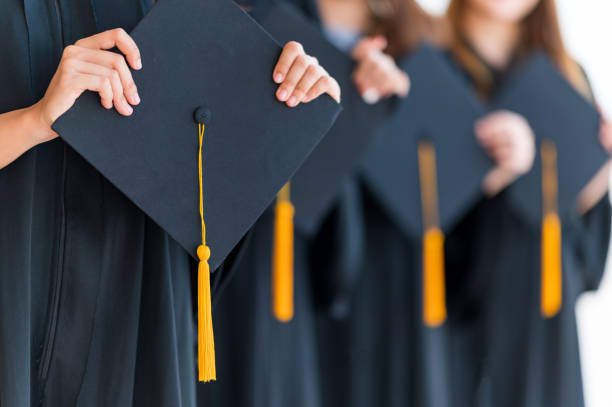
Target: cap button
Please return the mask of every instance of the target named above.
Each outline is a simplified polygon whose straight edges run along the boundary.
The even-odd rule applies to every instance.
[[[211,118],[211,112],[209,108],[205,106],[199,106],[194,112],[194,119],[196,123],[203,124],[207,124],[210,122]]]

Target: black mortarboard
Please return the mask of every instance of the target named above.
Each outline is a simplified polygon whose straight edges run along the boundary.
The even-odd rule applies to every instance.
[[[216,379],[210,296],[209,257],[214,271],[273,199],[276,193],[291,176],[328,130],[341,107],[327,96],[292,109],[276,101],[272,72],[280,52],[278,44],[230,0],[161,0],[131,33],[142,53],[143,69],[133,73],[142,101],[129,119],[103,109],[94,93],[85,93],[70,110],[55,123],[54,129],[78,152],[190,253],[199,257],[198,280],[198,325],[199,379],[204,381]]]
[[[576,210],[576,200],[581,190],[609,158],[598,140],[600,118],[596,108],[573,88],[544,54],[534,53],[508,82],[496,99],[494,104],[497,108],[513,111],[525,117],[533,130],[538,151],[531,171],[508,188],[508,198],[511,205],[533,225],[541,223],[541,314],[545,317],[552,317],[558,313],[562,305],[562,220],[572,216]]]
[[[84,94],[72,109],[55,123],[54,130],[194,256],[201,236],[198,208],[198,170],[197,163],[198,129],[194,116],[196,110],[206,115],[203,153],[204,193],[204,214],[211,253],[211,267],[216,268],[274,198],[275,194],[291,176],[328,130],[340,108],[332,99],[326,96],[297,108],[288,108],[276,100],[272,72],[280,52],[279,46],[238,7],[230,2],[219,0],[161,0],[131,33],[142,53],[143,69],[133,73],[142,101],[128,118],[103,109],[94,93]]]
[[[302,16],[298,10],[288,4],[275,4],[273,6],[256,8],[251,15],[273,36],[282,43],[292,40],[302,43],[307,53],[316,57],[320,63],[338,82],[342,91],[342,101],[343,111],[324,140],[320,143],[291,181],[291,200],[295,207],[295,218],[296,226],[306,233],[313,233],[330,209],[341,190],[343,182],[352,172],[358,168],[369,145],[379,127],[392,109],[393,99],[384,100],[372,106],[365,103],[352,81],[351,77],[355,64],[351,57],[338,49],[327,40],[321,30]]]
[[[561,217],[571,216],[575,209],[576,200],[580,191],[604,164],[609,158],[599,141],[600,117],[594,105],[588,101],[566,81],[547,56],[537,52],[515,73],[497,96],[494,105],[498,108],[513,111],[525,117],[533,130],[538,147],[545,138],[552,141],[557,151],[558,185],[558,211]],[[542,168],[541,154],[537,154],[532,170],[509,187],[509,198],[514,206],[526,219],[535,224],[539,223],[542,217]]]
[[[377,197],[407,234],[414,236],[422,235],[423,321],[430,326],[439,326],[446,319],[444,262],[444,232],[452,228],[477,200],[481,193],[482,181],[492,165],[474,136],[474,122],[484,113],[484,109],[473,96],[464,78],[454,71],[441,53],[430,46],[424,45],[399,65],[410,75],[412,85],[409,96],[403,100],[392,121],[375,142],[364,163],[364,178]]]
[[[417,148],[420,140],[427,139],[432,142],[436,154],[439,212],[439,223],[442,230],[448,231],[480,196],[482,180],[492,165],[474,136],[474,124],[485,112],[484,108],[472,93],[464,78],[452,68],[442,53],[428,45],[424,45],[403,61],[400,65],[411,77],[411,89],[408,97],[402,100],[397,112],[373,143],[364,163],[364,178],[379,200],[408,235],[417,237],[422,233],[421,205]]]

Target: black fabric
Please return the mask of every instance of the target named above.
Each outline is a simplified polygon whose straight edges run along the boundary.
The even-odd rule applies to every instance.
[[[454,71],[440,50],[424,45],[399,64],[410,76],[412,83],[410,94],[401,101],[399,109],[370,148],[363,165],[364,178],[383,205],[394,217],[406,233],[416,238],[422,235],[421,200],[417,151],[417,144],[422,140],[431,140],[435,150],[440,227],[445,231],[449,231],[482,196],[481,183],[492,164],[474,137],[474,122],[485,113],[485,108],[473,94],[461,75]]]
[[[161,406],[189,406],[195,404],[195,374],[189,256],[60,139],[36,147],[0,171],[0,304],[3,311],[0,327],[0,403],[4,407],[43,406],[103,406],[151,405],[151,399]],[[11,1],[3,3],[0,14],[4,61],[0,70],[0,111],[4,112],[29,105],[41,97],[59,61],[63,45],[97,31],[91,3],[70,1]],[[131,30],[142,14],[128,12],[130,1],[98,0],[96,6],[110,8],[125,18],[124,29]]]
[[[557,149],[558,183],[558,210],[560,215],[566,219],[571,216],[575,210],[576,198],[583,187],[610,158],[599,142],[600,116],[595,106],[578,93],[561,75],[546,55],[535,53],[507,81],[505,85],[496,96],[493,102],[494,107],[513,111],[525,116],[534,132],[538,146],[544,138],[553,141]],[[542,217],[541,158],[537,153],[532,170],[510,187],[508,197],[515,209],[534,224],[538,224]],[[537,92],[532,91],[537,88]]]
[[[454,406],[532,407],[545,405],[584,406],[577,331],[574,309],[576,297],[585,290],[596,288],[603,273],[610,235],[610,204],[607,196],[584,216],[565,219],[563,223],[563,305],[559,314],[550,320],[540,317],[540,228],[519,214],[510,203],[508,189],[494,198],[482,200],[446,239],[447,282],[449,341],[453,352],[452,359]],[[499,86],[505,86],[506,80],[499,80]],[[493,88],[493,96],[500,91]]]
[[[218,380],[213,383],[201,384],[198,388],[199,406],[279,407],[286,406],[320,406],[316,342],[314,338],[314,317],[311,291],[308,282],[308,265],[306,240],[299,232],[295,237],[295,314],[292,321],[284,324],[276,320],[271,311],[271,258],[273,239],[274,209],[270,208],[258,221],[249,237],[251,241],[234,277],[228,284],[214,312]]]
[[[337,204],[325,220],[315,238],[311,240],[310,267],[310,277],[313,288],[315,304],[319,311],[335,319],[345,318],[351,311],[351,296],[360,274],[365,251],[364,213],[360,187],[356,179],[352,177],[344,183],[343,191]]]
[[[409,237],[368,188],[362,186],[360,199],[363,203],[363,217],[365,224],[364,259],[350,295],[350,314],[342,319],[320,316],[317,321],[324,406],[356,406],[454,406],[450,393],[448,363],[448,352],[445,327],[434,329],[425,327],[422,322],[420,263],[420,240]]]
[[[396,102],[394,98],[384,100],[375,105],[369,105],[364,102],[353,83],[351,76],[355,65],[353,59],[327,41],[319,27],[302,15],[299,10],[287,3],[276,3],[268,7],[254,8],[253,16],[272,36],[282,43],[294,40],[302,43],[308,53],[318,58],[320,64],[338,81],[342,91],[342,101],[343,111],[329,132],[292,179],[292,200],[296,208],[295,221],[297,227],[310,236],[316,233],[322,222],[332,209],[342,195],[343,184],[358,168],[376,132],[394,110]],[[304,2],[302,9],[308,8],[308,2]]]
[[[274,98],[276,86],[271,79],[271,73],[280,53],[278,45],[234,3],[221,0],[164,0],[156,5],[131,33],[140,48],[144,68],[133,73],[142,99],[132,117],[126,118],[101,106],[97,95],[90,93],[82,95],[74,106],[54,124],[54,130],[119,189],[195,257],[195,250],[202,240],[198,200],[198,128],[194,120],[194,112],[203,107],[211,112],[204,134],[203,159],[204,216],[207,230],[207,244],[211,249],[211,268],[218,267],[328,130],[341,108],[327,95],[291,110]]]

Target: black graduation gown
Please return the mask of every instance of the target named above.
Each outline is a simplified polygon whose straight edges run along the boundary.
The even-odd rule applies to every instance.
[[[322,316],[317,320],[324,400],[325,406],[453,406],[450,401],[446,336],[445,327],[431,329],[422,324],[420,259],[421,255],[420,241],[408,237],[365,185],[359,181],[358,197],[362,211],[364,241],[361,262],[351,277],[351,291],[346,295],[338,292],[339,297],[346,297],[348,312],[343,318],[337,318],[332,314]]]
[[[192,262],[184,250],[59,138],[34,148],[0,171],[0,378],[0,403],[3,407],[46,406],[162,406],[175,407],[195,405],[194,317],[191,290]],[[129,31],[145,13],[149,1],[133,0],[5,0],[0,7],[0,38],[3,58],[0,67],[0,113],[31,105],[42,96],[58,63],[63,46],[99,31],[120,26]]]
[[[563,223],[563,305],[559,315],[547,320],[540,317],[540,225],[530,225],[514,212],[503,192],[494,198],[482,200],[446,239],[449,301],[449,322],[453,352],[453,391],[458,396],[456,406],[534,407],[543,406],[575,407],[584,405],[577,330],[574,308],[576,297],[586,290],[596,289],[603,274],[610,235],[610,204],[607,196],[583,216]],[[494,90],[503,84],[505,72],[494,72],[496,80]]]
[[[315,249],[311,255],[311,274],[315,290],[315,300],[322,309],[317,318],[317,333],[323,406],[404,406],[443,407],[452,405],[448,369],[448,346],[445,327],[432,329],[422,325],[421,288],[421,240],[407,235],[381,205],[378,197],[373,195],[359,175],[355,174],[346,184],[342,202],[327,221],[314,242],[315,247],[326,248],[336,254],[332,259],[316,255],[324,251]],[[295,0],[299,6],[317,22],[318,14],[315,2]]]
[[[296,230],[294,241],[295,312],[292,321],[285,323],[277,321],[272,313],[271,294],[271,265],[273,241],[274,213],[273,205],[258,221],[249,236],[244,253],[235,272],[224,288],[222,297],[215,303],[213,313],[218,379],[215,383],[202,384],[197,388],[200,406],[280,407],[284,406],[315,407],[320,405],[316,343],[314,335],[314,308],[308,277],[308,240]]]

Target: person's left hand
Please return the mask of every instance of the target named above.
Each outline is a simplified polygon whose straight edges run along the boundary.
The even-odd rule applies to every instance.
[[[279,101],[284,102],[290,107],[294,107],[301,103],[307,103],[325,93],[332,97],[336,102],[340,102],[341,90],[336,80],[330,76],[324,68],[320,66],[317,59],[306,54],[303,47],[299,42],[291,41],[285,45],[273,72],[273,79],[279,86],[276,92],[276,96]]]

